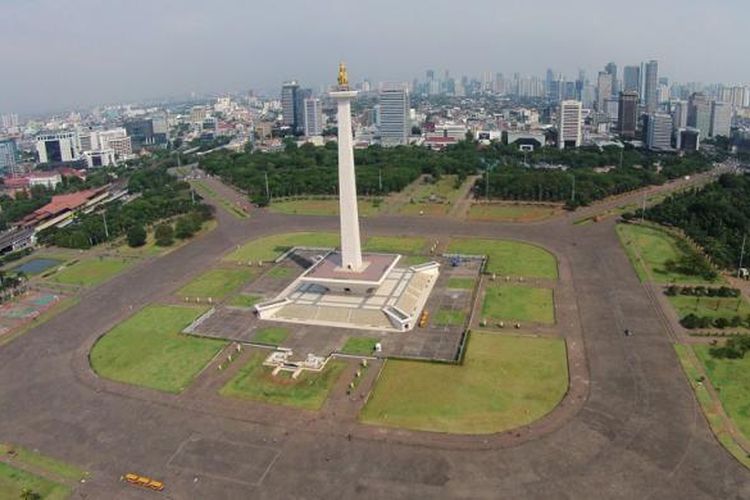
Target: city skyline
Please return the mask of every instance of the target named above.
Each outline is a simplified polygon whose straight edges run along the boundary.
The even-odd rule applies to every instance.
[[[678,81],[741,83],[750,82],[750,71],[737,62],[750,43],[742,34],[742,12],[750,7],[732,0],[706,6],[697,2],[670,1],[657,5],[638,0],[628,10],[618,9],[616,19],[604,15],[596,2],[578,1],[578,15],[585,21],[577,33],[562,29],[552,2],[542,1],[539,9],[527,10],[519,2],[496,9],[488,2],[477,2],[466,12],[467,23],[460,23],[456,8],[439,2],[430,6],[431,24],[420,23],[425,7],[398,4],[390,0],[366,5],[338,2],[324,6],[294,2],[260,7],[225,1],[222,9],[196,2],[163,2],[146,10],[143,2],[110,2],[104,10],[91,0],[57,2],[38,0],[32,2],[0,1],[0,35],[5,71],[15,77],[0,84],[0,110],[27,114],[112,103],[250,89],[272,92],[283,81],[296,78],[313,89],[330,83],[331,57],[347,60],[354,81],[410,81],[426,69],[449,70],[456,77],[498,72],[543,75],[548,67],[571,77],[584,67],[590,77],[612,60],[621,68],[654,59],[659,61],[659,74]],[[644,21],[640,13],[647,4],[659,29],[632,30]],[[711,34],[711,45],[681,21],[685,18],[701,19],[703,35]],[[299,43],[290,38],[283,40],[284,32],[301,34],[315,43]]]

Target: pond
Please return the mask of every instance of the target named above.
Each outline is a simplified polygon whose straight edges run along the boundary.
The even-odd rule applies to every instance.
[[[55,266],[62,264],[63,261],[55,259],[45,258],[34,258],[18,266],[11,269],[11,272],[23,272],[28,275],[35,275],[43,272]]]

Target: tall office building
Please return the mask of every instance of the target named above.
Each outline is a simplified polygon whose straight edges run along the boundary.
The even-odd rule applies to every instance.
[[[16,153],[16,146],[15,141],[11,138],[0,138],[0,175],[8,175],[15,176],[17,170]]]
[[[658,108],[658,63],[656,60],[652,60],[647,63],[645,67],[644,88],[643,99],[648,113],[654,113]]]
[[[563,149],[571,147],[579,147],[582,142],[582,102],[573,100],[565,100],[560,103],[558,114],[558,137],[557,144],[559,149]]]
[[[641,75],[639,66],[625,66],[623,74],[623,90],[627,92],[636,92],[640,94],[640,81]]]
[[[2,114],[1,120],[2,128],[6,129],[6,130],[18,128],[19,124],[19,119],[17,114],[13,113]]]
[[[712,101],[711,106],[711,118],[710,135],[711,137],[722,136],[728,138],[730,137],[732,116],[732,109],[730,105],[724,102],[716,101]]]
[[[282,116],[282,124],[294,128],[296,127],[295,119],[298,113],[296,109],[298,101],[299,86],[296,81],[292,81],[283,84],[281,92]]]
[[[308,137],[317,136],[321,135],[323,130],[322,109],[321,99],[315,98],[306,98],[304,101],[304,134]]]
[[[394,146],[407,144],[410,131],[409,110],[409,97],[407,89],[403,84],[384,84],[379,97],[380,110],[379,119],[381,142],[384,146]]]
[[[58,132],[56,133],[45,133],[41,134],[36,137],[36,147],[39,163],[55,163],[73,161],[79,159],[78,142],[77,137],[75,132]]]
[[[669,114],[661,113],[653,113],[648,115],[647,136],[646,145],[651,150],[666,150],[671,149],[672,129],[672,118]]]
[[[746,107],[747,100],[748,88],[743,86],[736,86],[726,87],[722,86],[719,90],[719,100],[729,104],[734,108]]]
[[[675,130],[683,129],[687,127],[688,123],[688,105],[687,101],[681,100],[676,100],[671,102],[671,112],[673,120],[673,126]]]
[[[605,71],[601,71],[598,73],[597,84],[597,111],[601,112],[605,112],[605,100],[612,96],[612,87],[613,83],[611,74]]]
[[[617,65],[613,62],[609,62],[605,67],[606,72],[611,75],[612,79],[612,91],[611,95],[616,97],[619,93],[619,87],[618,72]]]
[[[618,125],[618,132],[622,137],[631,139],[635,138],[637,123],[639,97],[637,91],[625,91],[620,93],[619,98]]]
[[[711,106],[709,98],[704,93],[698,92],[694,92],[690,97],[688,108],[688,126],[696,129],[700,131],[700,135],[702,139],[709,137],[711,128]]]

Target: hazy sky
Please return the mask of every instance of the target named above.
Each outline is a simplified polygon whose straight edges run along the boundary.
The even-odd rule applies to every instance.
[[[449,69],[453,75],[479,75],[484,71],[543,75],[548,66],[573,77],[580,66],[593,72],[612,59],[619,67],[653,58],[660,61],[660,75],[681,81],[726,82],[750,82],[750,35],[747,30],[750,8],[749,0],[630,0],[622,3],[597,0],[519,0],[423,1],[395,0],[0,0],[0,112],[37,112],[100,103],[126,102],[134,99],[251,89],[274,91],[284,80],[294,78],[313,88],[335,81],[337,61],[346,60],[352,80],[410,80],[428,68]]]

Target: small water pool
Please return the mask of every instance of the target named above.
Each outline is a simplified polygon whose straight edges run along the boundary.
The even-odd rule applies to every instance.
[[[12,272],[23,272],[28,275],[35,275],[43,272],[55,266],[62,264],[63,261],[55,259],[45,258],[34,258],[18,266],[11,269]]]

